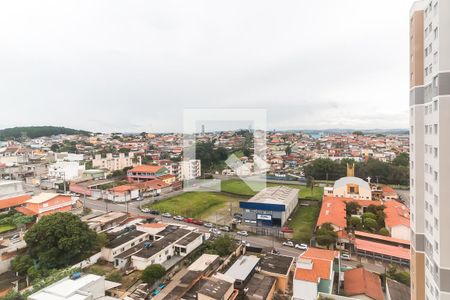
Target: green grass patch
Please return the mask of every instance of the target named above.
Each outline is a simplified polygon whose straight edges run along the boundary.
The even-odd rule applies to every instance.
[[[289,220],[288,226],[294,230],[294,240],[299,242],[308,243],[311,239],[318,216],[320,210],[320,206],[299,206],[292,216],[290,222]]]
[[[222,181],[221,186],[221,190],[224,192],[245,196],[253,196],[258,192],[253,191],[245,182],[239,179],[229,179],[231,180]],[[312,200],[316,200],[321,201],[323,194],[323,187],[314,187],[312,194],[311,189],[301,185],[297,184],[287,184],[267,183],[267,187],[280,186],[285,186],[300,189],[299,194],[299,198],[303,199]],[[262,183],[255,182],[255,185],[260,187],[260,189],[264,187],[264,184]]]
[[[2,233],[15,229],[16,227],[12,225],[0,225],[0,233]]]
[[[206,192],[188,192],[180,195],[145,206],[145,207],[157,210],[161,212],[168,212],[174,215],[180,215],[193,218],[203,218],[211,214],[216,210],[225,206],[231,201],[240,201],[242,198],[232,196],[220,193]]]

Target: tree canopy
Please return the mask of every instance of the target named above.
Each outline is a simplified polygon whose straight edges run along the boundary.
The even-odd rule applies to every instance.
[[[148,284],[152,284],[163,277],[164,276],[166,271],[165,269],[162,265],[158,264],[152,264],[144,269],[141,276],[141,280]]]
[[[87,135],[91,134],[88,131],[78,130],[63,127],[47,126],[30,126],[28,127],[18,127],[8,128],[0,130],[0,139],[11,139],[24,137],[33,138],[63,134],[74,135],[72,134]]]
[[[63,267],[73,264],[80,261],[89,255],[98,245],[98,241],[97,234],[89,228],[87,224],[83,222],[76,216],[72,214],[59,212],[51,215],[45,216],[37,223],[30,228],[25,235],[25,240],[28,247],[28,253],[33,260],[37,261],[39,266],[47,269]]]
[[[356,162],[351,159],[343,159],[339,161],[334,161],[330,159],[317,159],[304,167],[305,177],[311,176],[317,180],[335,180],[346,176],[346,169],[347,163],[355,163],[355,176],[362,178],[370,177],[373,179],[378,179],[378,183],[390,184],[409,185],[409,166],[408,168],[409,159],[405,158],[405,155],[400,155],[391,163],[387,162],[383,162],[379,160],[370,158],[367,162]]]

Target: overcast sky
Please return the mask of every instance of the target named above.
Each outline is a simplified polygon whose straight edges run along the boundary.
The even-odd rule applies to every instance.
[[[55,125],[97,131],[181,131],[183,108],[267,108],[269,129],[382,128],[406,128],[408,121],[408,18],[411,1],[374,0],[254,1],[241,0],[169,1],[66,1],[1,1],[0,6],[0,128],[27,125]]]

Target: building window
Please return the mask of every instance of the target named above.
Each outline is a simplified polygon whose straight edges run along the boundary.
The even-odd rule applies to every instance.
[[[437,26],[434,30],[434,39],[437,39],[438,37],[438,28]]]
[[[438,132],[438,124],[434,124],[434,134],[437,134]]]
[[[436,171],[434,171],[434,180],[437,181],[438,179],[438,172]]]
[[[436,147],[434,147],[434,157],[437,158],[438,156],[438,148]]]
[[[437,200],[439,200],[437,195],[434,195],[434,203],[437,207],[439,201]]]
[[[435,243],[434,247],[436,252],[439,253],[439,244],[436,240]]]

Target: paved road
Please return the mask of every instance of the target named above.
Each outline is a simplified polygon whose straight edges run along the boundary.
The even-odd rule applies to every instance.
[[[276,248],[281,254],[296,257],[296,258],[304,251],[284,246],[282,246],[281,242],[274,238],[269,236],[262,236],[252,235],[245,237],[240,236],[233,232],[229,233],[239,241],[246,241],[252,246],[260,247],[268,249]],[[85,202],[86,207],[100,211],[116,211],[127,212],[127,204],[121,204],[108,202],[108,204],[102,200],[95,200],[87,198],[86,197]],[[140,204],[144,205],[144,204],[152,202],[153,199],[148,199],[141,202],[132,202],[128,203],[128,211],[130,214],[143,215],[148,215],[164,222],[167,222],[186,225],[186,223],[169,218],[166,218],[159,215],[154,215],[141,212],[139,208]],[[369,261],[361,261],[352,260],[350,261],[342,261],[343,266],[355,267],[359,264],[362,264],[366,269],[380,274],[384,272],[385,267],[380,263]],[[199,226],[194,224],[189,224],[189,226],[196,227],[201,232],[207,233],[209,229],[203,226]]]
[[[127,208],[130,214],[146,215],[154,217],[164,222],[168,222],[187,225],[186,223],[175,220],[171,218],[166,218],[159,215],[153,215],[144,213],[140,211],[139,206],[141,203],[137,202],[131,202],[127,204],[122,204],[116,203],[106,202],[102,200],[95,200],[87,198],[81,201],[85,201],[85,206],[94,210],[103,211],[116,211],[127,212]],[[268,236],[252,236],[243,237],[239,236],[234,233],[229,233],[232,235],[238,240],[243,240],[249,243],[253,246],[261,247],[266,248],[270,248],[274,247],[281,252],[281,254],[297,257],[302,251],[292,248],[282,246],[280,242]],[[202,232],[208,232],[209,229],[203,226],[199,226],[194,224],[188,224],[191,226],[198,228]],[[151,202],[151,200],[143,200],[142,205]]]

